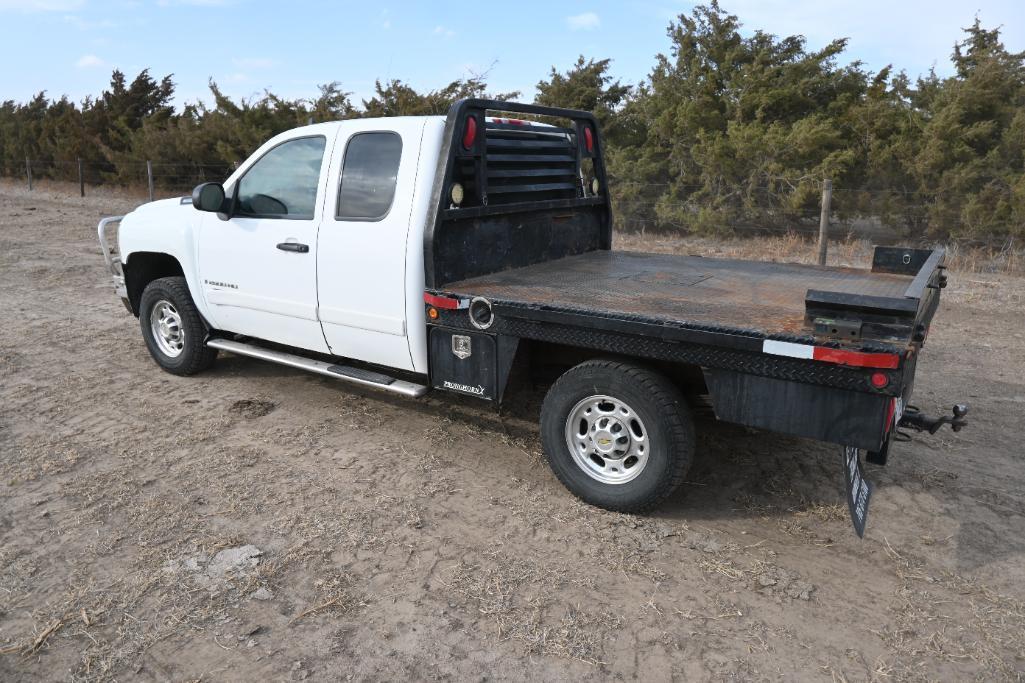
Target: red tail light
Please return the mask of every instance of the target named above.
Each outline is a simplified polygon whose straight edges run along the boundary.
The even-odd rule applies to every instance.
[[[593,153],[594,142],[593,137],[592,129],[588,126],[584,128],[584,139],[586,148],[588,153]]]
[[[464,148],[468,150],[473,146],[477,132],[477,122],[475,117],[469,116],[466,120],[462,144]]]
[[[870,380],[872,386],[878,389],[885,388],[889,383],[889,377],[884,373],[880,372],[876,372],[871,375]]]

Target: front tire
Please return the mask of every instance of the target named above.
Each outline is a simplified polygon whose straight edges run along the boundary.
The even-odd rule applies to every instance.
[[[192,375],[210,367],[216,359],[217,351],[206,346],[206,327],[190,294],[184,277],[165,277],[153,281],[144,289],[140,302],[140,321],[143,338],[152,357],[164,370],[176,375]]]
[[[561,376],[549,390],[542,407],[541,430],[545,454],[552,470],[567,489],[589,504],[613,511],[633,513],[647,512],[658,506],[681,485],[692,463],[694,450],[694,429],[690,411],[680,391],[664,377],[646,368],[634,364],[609,360],[591,360],[576,366]]]

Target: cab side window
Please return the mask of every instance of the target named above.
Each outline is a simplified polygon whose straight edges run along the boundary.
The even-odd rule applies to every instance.
[[[326,140],[322,135],[287,141],[271,149],[254,164],[239,181],[238,194],[234,215],[251,217],[293,219],[313,219],[318,187]]]
[[[354,134],[346,146],[335,218],[339,220],[373,221],[382,219],[390,210],[394,197],[402,147],[401,136],[392,132],[371,132]]]

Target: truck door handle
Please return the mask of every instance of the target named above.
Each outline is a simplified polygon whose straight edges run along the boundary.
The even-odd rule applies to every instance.
[[[287,251],[299,253],[309,253],[309,245],[293,242],[284,242],[276,245],[277,249],[284,251]]]

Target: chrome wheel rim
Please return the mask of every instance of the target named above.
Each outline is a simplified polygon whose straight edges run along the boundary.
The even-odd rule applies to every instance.
[[[184,349],[185,335],[180,314],[172,303],[166,300],[159,300],[151,310],[150,319],[152,335],[158,347],[163,354],[171,358],[181,355]]]
[[[592,395],[578,402],[569,412],[565,427],[566,442],[575,463],[589,477],[606,484],[624,484],[638,477],[645,467],[651,447],[645,425],[636,411],[622,400],[606,395]]]

